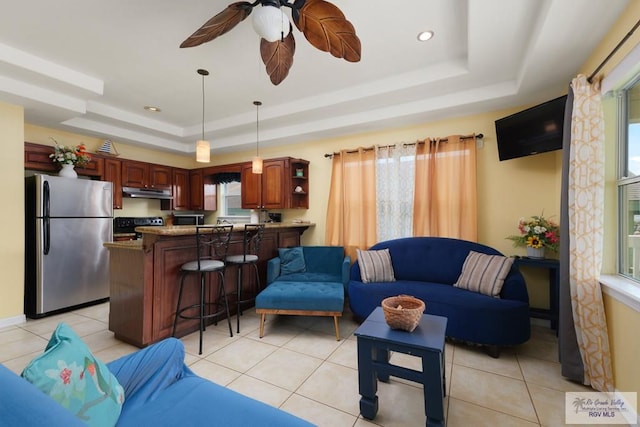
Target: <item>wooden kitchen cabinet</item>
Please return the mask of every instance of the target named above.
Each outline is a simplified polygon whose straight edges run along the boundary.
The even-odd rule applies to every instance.
[[[112,158],[105,158],[104,161],[105,164],[104,169],[104,175],[103,179],[112,183],[113,185],[113,205],[114,209],[122,209],[123,200],[122,189],[122,163],[120,160]]]
[[[160,165],[137,161],[129,160],[122,160],[122,185],[126,187],[145,188],[149,188],[166,190],[170,190],[172,186],[172,168],[168,166]]]
[[[171,205],[170,210],[187,210],[191,209],[191,195],[190,171],[185,169],[173,168],[172,175],[172,190],[173,200],[162,200],[162,209],[165,209],[164,205],[167,201]]]
[[[55,152],[52,146],[24,142],[24,168],[27,169],[57,174],[60,168],[57,164],[55,164],[49,156]],[[91,160],[88,164],[83,167],[76,167],[75,170],[78,175],[96,177],[102,179],[104,172],[104,159],[98,155],[89,153]]]
[[[189,174],[190,199],[189,202],[190,208],[194,210],[204,210],[204,183],[203,179],[204,177],[203,172],[200,168],[199,170],[191,170]]]
[[[242,202],[242,209],[272,209],[295,208],[308,208],[308,177],[301,186],[305,189],[304,193],[293,195],[293,191],[298,184],[293,185],[292,165],[304,164],[308,176],[308,161],[288,158],[263,160],[263,174],[253,174],[250,162],[243,165],[241,170]]]
[[[24,144],[24,165],[25,169],[28,169],[46,172],[57,172],[58,168],[52,161],[49,155],[54,153],[54,148],[50,146],[42,145],[26,142]]]
[[[191,207],[192,210],[217,211],[217,187],[213,182],[213,177],[205,174],[203,169],[190,170]]]
[[[195,228],[185,228],[180,235],[171,227],[149,227],[143,234],[142,240],[127,242],[112,242],[105,244],[110,253],[110,301],[109,328],[119,340],[138,346],[143,347],[171,336],[177,301],[177,290],[180,278],[180,266],[196,257]],[[262,284],[266,283],[267,261],[278,255],[278,246],[283,243],[289,246],[300,246],[300,235],[311,225],[295,225],[267,224],[260,249],[258,265],[259,276]],[[199,299],[198,275],[187,275],[182,302],[185,306],[196,303]],[[234,292],[237,278],[237,269],[228,269],[225,275],[226,290],[229,297],[231,315],[235,314],[236,305]],[[180,319],[177,325],[176,337],[184,336],[200,329],[198,321]],[[242,229],[233,232],[229,249],[229,255],[242,254]],[[254,274],[246,276],[245,291],[256,294],[257,290]],[[207,282],[220,280],[217,275],[208,275]],[[222,317],[218,322],[227,323]],[[217,285],[210,288],[217,290]]]

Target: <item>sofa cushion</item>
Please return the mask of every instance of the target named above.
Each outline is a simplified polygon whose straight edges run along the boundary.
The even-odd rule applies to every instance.
[[[472,291],[499,298],[500,293],[505,279],[509,273],[515,259],[497,255],[490,255],[479,253],[474,251],[470,251],[463,265],[461,273],[454,286]]]
[[[357,249],[357,256],[360,267],[361,278],[363,283],[376,282],[391,282],[395,281],[394,272],[389,249],[362,251],[364,250]]]
[[[256,309],[272,309],[293,310],[342,312],[344,304],[344,288],[342,282],[291,282],[278,280],[274,282],[261,291],[256,298],[255,305]]]
[[[280,248],[278,249],[280,260],[281,260],[280,271],[281,274],[287,274],[298,273],[306,271],[305,259],[302,247],[295,247],[291,248]]]
[[[117,380],[109,370],[106,365],[94,357],[84,342],[64,323],[60,323],[53,333],[44,353],[32,360],[23,371],[21,375],[43,392],[51,397],[74,414],[81,420],[91,426],[111,426],[115,425],[119,417],[124,400],[124,392]]]
[[[276,281],[297,282],[342,282],[341,277],[333,274],[325,273],[316,273],[307,271],[305,272],[287,274],[281,275],[277,277]]]

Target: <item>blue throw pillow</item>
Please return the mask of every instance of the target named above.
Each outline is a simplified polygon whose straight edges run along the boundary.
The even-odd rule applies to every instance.
[[[87,346],[73,331],[69,326],[61,322],[53,333],[44,353],[32,360],[23,371],[21,376],[33,384],[43,392],[55,400],[89,426],[114,426],[118,420],[124,400],[124,390],[104,363],[94,357]]]
[[[306,271],[306,266],[302,247],[294,247],[292,248],[282,248],[278,249],[281,263],[280,270],[280,274],[283,275],[304,272]]]

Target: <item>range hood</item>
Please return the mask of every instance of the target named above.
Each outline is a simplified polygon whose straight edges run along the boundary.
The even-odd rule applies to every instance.
[[[157,199],[161,199],[165,200],[172,199],[171,191],[169,190],[152,189],[144,188],[122,187],[123,194],[125,197],[136,198]]]

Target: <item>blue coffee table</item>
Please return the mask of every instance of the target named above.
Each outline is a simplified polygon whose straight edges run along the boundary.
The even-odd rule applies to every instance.
[[[355,332],[358,349],[358,370],[361,416],[373,420],[378,412],[377,380],[388,382],[390,375],[423,384],[424,390],[424,400],[427,426],[446,426],[443,403],[445,392],[445,378],[444,359],[447,318],[439,316],[425,314],[413,332],[391,329],[385,321],[382,307],[377,307]],[[420,357],[422,361],[422,372],[395,365],[389,363],[390,350]]]

